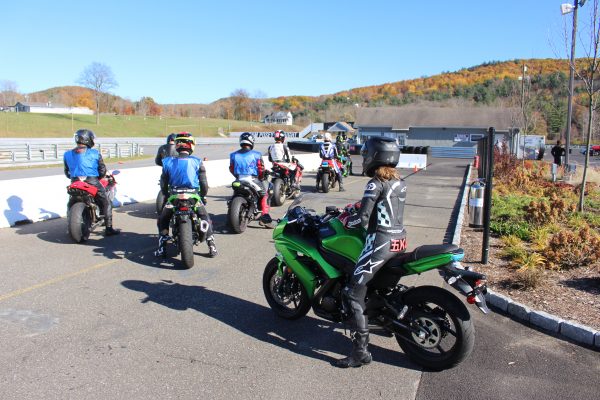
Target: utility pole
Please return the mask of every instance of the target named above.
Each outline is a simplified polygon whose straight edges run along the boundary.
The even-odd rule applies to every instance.
[[[526,77],[525,74],[527,70],[527,66],[524,64],[522,65],[521,88],[521,103],[523,122],[523,126],[522,128],[524,132],[527,132],[527,122],[525,106],[525,81]]]
[[[579,5],[579,0],[574,0],[573,11],[572,38],[571,45],[570,66],[568,94],[567,124],[565,134],[565,164],[567,168],[569,168],[570,142],[571,131],[572,111],[572,102],[574,86],[575,60],[575,49],[577,25],[577,13]],[[585,0],[581,2],[583,6]]]

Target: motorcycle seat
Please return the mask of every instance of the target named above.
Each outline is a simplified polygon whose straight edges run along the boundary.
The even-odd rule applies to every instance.
[[[399,254],[393,258],[386,264],[386,268],[397,269],[401,268],[403,265],[410,262],[419,260],[428,257],[443,254],[454,253],[461,249],[457,246],[452,244],[441,244],[439,245],[423,245],[416,248],[413,251]],[[401,269],[397,272],[403,272]]]

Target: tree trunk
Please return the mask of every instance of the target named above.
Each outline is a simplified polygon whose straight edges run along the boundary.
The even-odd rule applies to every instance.
[[[99,125],[100,123],[100,116],[99,118],[100,112],[100,108],[99,110],[100,104],[100,97],[98,92],[96,92],[96,125]]]
[[[590,145],[593,128],[593,123],[594,103],[594,94],[589,95],[589,112],[587,132],[586,143],[586,151],[581,189],[578,208],[579,213],[584,211],[584,201],[586,184],[587,172],[589,164],[590,154]]]

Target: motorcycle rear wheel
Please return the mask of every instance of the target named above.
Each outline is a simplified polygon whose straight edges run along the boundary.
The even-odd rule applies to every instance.
[[[178,228],[178,244],[183,264],[186,269],[191,269],[194,265],[193,237],[192,228],[192,221],[189,220],[183,223],[180,222]]]
[[[404,295],[404,304],[412,308],[404,320],[419,326],[425,334],[421,337],[414,333],[396,334],[396,340],[406,355],[417,364],[433,371],[439,371],[455,367],[467,358],[473,350],[475,337],[474,327],[469,313],[464,304],[448,291],[437,287],[423,286],[411,290]]]
[[[249,206],[246,200],[242,197],[236,196],[231,201],[228,212],[228,217],[229,223],[232,229],[236,233],[242,233],[246,230],[249,219],[248,214],[249,210]]]
[[[278,178],[273,181],[273,190],[272,205],[275,206],[281,206],[284,202],[286,198],[286,189],[283,180]]]
[[[306,315],[311,307],[310,301],[305,288],[294,273],[285,271],[286,275],[280,275],[278,266],[280,261],[276,258],[272,258],[268,263],[265,268],[263,275],[263,288],[266,299],[269,305],[277,315],[285,319],[292,320],[298,319]]]
[[[328,173],[324,173],[321,178],[322,189],[324,193],[328,193],[330,188],[329,175]]]
[[[92,223],[90,213],[85,203],[77,202],[70,207],[68,211],[68,230],[71,237],[76,243],[81,243],[87,240],[90,235]]]
[[[159,191],[156,198],[156,211],[158,215],[160,215],[162,211],[165,201],[166,200],[164,195],[163,195],[162,191]]]

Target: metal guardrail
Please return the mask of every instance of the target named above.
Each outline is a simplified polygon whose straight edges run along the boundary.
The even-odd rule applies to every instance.
[[[74,147],[73,142],[63,143],[34,143],[0,144],[0,165],[16,165],[26,163],[40,163],[59,162],[63,160],[64,153]],[[138,143],[105,143],[96,143],[96,148],[100,151],[103,157],[107,159],[121,157],[131,157],[143,155],[143,147]]]

